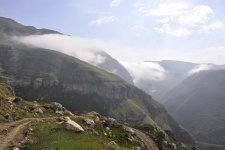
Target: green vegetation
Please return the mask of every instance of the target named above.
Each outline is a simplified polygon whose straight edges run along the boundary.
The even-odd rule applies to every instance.
[[[33,136],[31,138],[27,143],[23,145],[21,149],[24,150],[35,150],[38,148],[39,150],[43,150],[47,149],[52,150],[106,150],[107,148],[107,143],[109,142],[106,138],[96,137],[86,134],[80,134],[65,130],[58,127],[58,125],[51,123],[39,123],[34,126]]]
[[[111,110],[110,115],[111,113],[113,117],[118,118],[125,121],[128,120],[129,122],[136,123],[146,123],[153,124],[154,122],[148,114],[148,111],[146,109],[142,109],[145,107],[141,107],[141,105],[136,104],[135,100],[129,99],[128,100],[122,101],[117,108]]]
[[[146,125],[133,126],[136,128],[146,133],[149,137],[153,139],[153,140],[156,144],[159,149],[162,150],[185,150],[185,146],[179,142],[168,136],[164,131],[153,126],[148,124],[144,124]]]

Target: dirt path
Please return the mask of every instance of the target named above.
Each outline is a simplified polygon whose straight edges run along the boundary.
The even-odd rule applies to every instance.
[[[0,149],[2,150],[6,150],[10,148],[10,146],[14,146],[12,145],[14,144],[21,140],[20,137],[21,139],[21,135],[26,128],[27,126],[32,120],[28,120],[24,121],[20,121],[18,125],[17,123],[19,122],[16,122],[16,127],[13,128],[13,126],[8,133],[4,136],[3,137],[0,142]]]
[[[149,137],[145,134],[139,130],[133,128],[127,127],[133,130],[137,137],[138,137],[143,141],[146,146],[148,150],[159,150],[155,145],[154,141]]]
[[[30,123],[34,121],[47,120],[55,119],[57,117],[54,117],[50,118],[28,118],[17,121],[11,123],[7,123],[0,125],[0,150],[7,150],[11,147],[20,142],[24,139],[24,132],[27,128]]]

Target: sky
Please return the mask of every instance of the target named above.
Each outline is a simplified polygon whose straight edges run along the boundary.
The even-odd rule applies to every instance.
[[[93,47],[104,50],[114,57],[121,61],[137,62],[137,61],[170,59],[203,63],[208,63],[225,64],[225,0],[81,0],[20,0],[0,0],[0,16],[11,18],[25,25],[31,25],[40,28],[49,28],[74,37],[79,39],[85,45],[96,42],[97,44]]]

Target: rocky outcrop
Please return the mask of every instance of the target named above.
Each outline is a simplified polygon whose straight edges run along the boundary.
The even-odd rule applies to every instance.
[[[57,81],[52,80],[36,79],[35,80],[27,78],[28,79],[23,79],[15,80],[12,82],[11,83],[12,86],[17,87],[30,87],[34,89],[43,88],[49,88],[57,86],[61,88],[63,91],[68,92],[78,92],[82,94],[96,94],[99,96],[111,99],[126,99],[132,95],[133,89],[128,87],[129,86],[117,86],[117,84],[120,84],[120,81],[116,82],[118,81],[113,82],[111,81],[105,81],[105,84],[100,84],[93,82],[87,82],[89,81],[82,83],[77,82],[73,83],[65,83]],[[106,87],[107,85],[107,89]]]
[[[77,132],[84,132],[84,130],[79,124],[72,120],[68,117],[65,117],[63,121],[63,122],[60,123],[60,126],[65,129],[70,130]]]

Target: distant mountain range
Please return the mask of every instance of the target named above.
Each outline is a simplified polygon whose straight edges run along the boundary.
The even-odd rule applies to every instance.
[[[125,80],[131,81],[131,80],[125,69],[116,61],[108,55],[106,63],[99,66],[107,70],[107,72],[71,56],[62,53],[47,49],[31,47],[15,41],[11,40],[11,36],[19,36],[47,34],[51,33],[56,34],[62,34],[55,31],[44,29],[38,29],[28,26],[24,26],[10,19],[1,17],[0,20],[0,33],[1,37],[0,46],[0,80],[9,83],[13,86],[18,96],[21,96],[27,99],[33,99],[39,101],[57,101],[61,103],[72,111],[77,112],[96,111],[104,115],[112,117],[135,124],[140,124],[149,123],[154,125],[158,125],[163,129],[171,133],[172,132],[175,138],[189,145],[196,144],[193,139],[184,129],[180,127],[166,111],[163,106],[154,100],[144,92],[124,81]],[[117,73],[122,72],[124,80],[109,72],[114,72],[115,68]]]
[[[225,149],[225,126],[224,128],[225,120],[224,118],[225,114],[225,65],[203,64],[199,64],[179,61],[167,60],[162,61],[146,61],[145,64],[152,63],[159,65],[163,70],[163,77],[159,80],[149,80],[149,78],[143,82],[137,82],[135,85],[152,95],[156,99],[166,106],[167,109],[176,120],[190,132],[199,143],[200,149],[205,150],[221,150]],[[161,70],[153,69],[152,74],[157,73]]]
[[[174,88],[182,82],[183,80],[196,73],[207,70],[218,70],[225,69],[224,65],[206,64],[200,64],[188,62],[179,61],[171,60],[164,60],[160,61],[145,61],[146,64],[151,63],[159,65],[164,70],[163,75],[164,77],[160,80],[153,80],[155,79],[149,80],[150,79],[144,81],[146,82],[136,83],[136,86],[140,88],[153,96],[158,101],[163,103],[166,98],[167,94],[169,94],[170,90]],[[153,74],[160,72],[157,70],[153,70]]]
[[[224,127],[225,121],[224,117],[225,115],[225,108],[224,110],[225,102],[225,70],[215,70],[213,71],[207,71],[198,73],[191,76],[186,79],[180,84],[172,90],[171,90],[167,96],[165,104],[168,110],[178,121],[180,123],[199,141],[203,143],[207,143],[217,145],[225,145],[225,125]],[[222,148],[225,149],[225,146]]]

